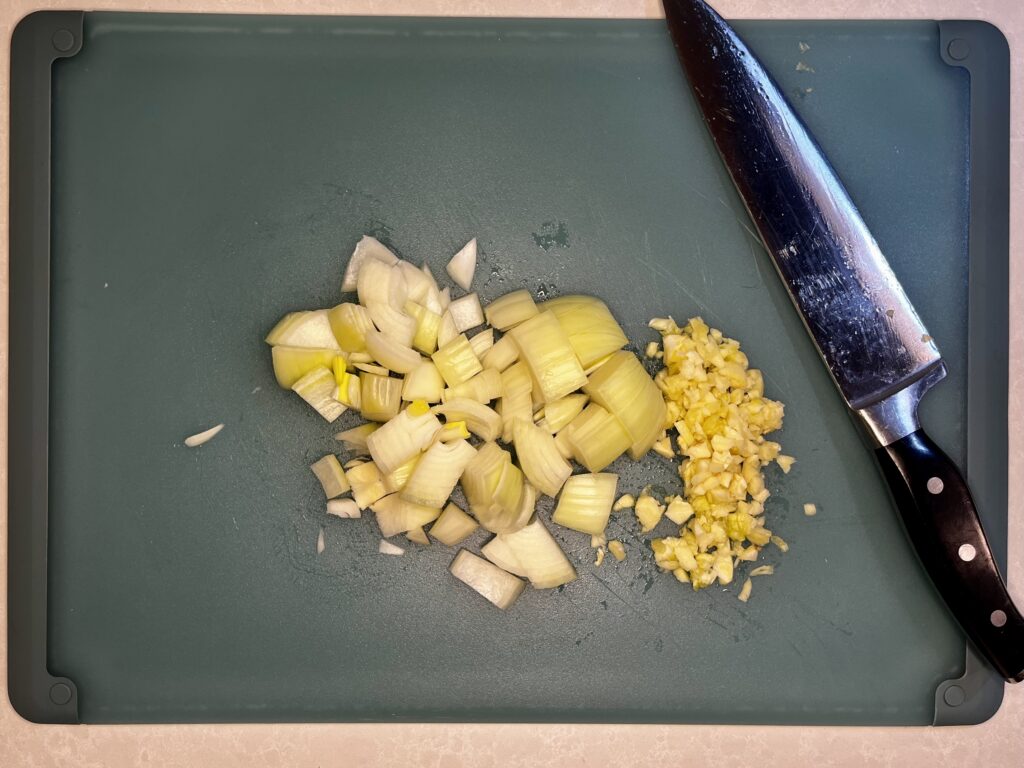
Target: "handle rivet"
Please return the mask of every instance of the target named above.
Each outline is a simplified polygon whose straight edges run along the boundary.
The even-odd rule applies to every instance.
[[[970,43],[966,40],[961,38],[955,38],[948,43],[947,50],[948,54],[953,60],[962,61],[968,57],[971,51]]]
[[[944,488],[944,484],[940,477],[931,477],[927,482],[926,486],[929,493],[936,495],[940,494]]]
[[[974,546],[968,543],[965,543],[959,547],[958,552],[959,556],[963,561],[968,562],[972,561],[976,555],[976,550]]]
[[[71,51],[75,44],[75,38],[73,33],[66,29],[60,29],[55,32],[52,38],[52,46],[58,51],[64,53]]]
[[[1007,617],[1004,611],[997,609],[991,613],[990,620],[993,626],[997,627],[1003,627],[1007,621]]]

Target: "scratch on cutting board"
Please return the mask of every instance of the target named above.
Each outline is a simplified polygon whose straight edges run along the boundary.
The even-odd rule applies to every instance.
[[[617,599],[630,611],[645,624],[652,628],[657,633],[658,639],[666,641],[681,651],[685,652],[688,650],[673,638],[670,633],[665,634],[659,626],[641,613],[628,601],[620,595],[602,578],[596,574],[593,574],[594,578],[613,596]]]
[[[702,301],[687,288],[677,277],[667,270],[641,257],[638,259],[654,275],[671,281],[674,287],[678,289],[694,302],[704,315],[713,319],[717,324],[721,325],[721,319]]]

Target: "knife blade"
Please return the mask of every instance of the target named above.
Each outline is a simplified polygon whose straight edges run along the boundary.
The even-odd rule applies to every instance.
[[[776,83],[735,31],[702,0],[663,0],[674,47],[710,133],[770,257],[842,397],[876,443],[876,456],[915,551],[956,620],[992,665],[1011,683],[1024,680],[1024,620],[1010,597],[992,554],[968,487],[956,466],[924,433],[917,418],[917,406],[923,394],[945,376],[945,367],[938,349],[834,169]]]

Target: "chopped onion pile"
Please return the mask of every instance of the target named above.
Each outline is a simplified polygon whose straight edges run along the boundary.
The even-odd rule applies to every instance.
[[[758,371],[749,371],[737,345],[695,320],[682,330],[669,320],[653,323],[663,334],[665,368],[654,381],[635,355],[622,349],[629,341],[605,304],[592,296],[565,296],[538,304],[525,289],[509,293],[484,306],[470,289],[477,261],[477,241],[472,239],[449,262],[446,270],[459,289],[440,288],[429,268],[403,261],[373,237],[362,237],[345,268],[341,291],[355,291],[357,299],[330,308],[288,313],[266,336],[279,386],[293,390],[326,421],[333,422],[350,409],[368,422],[335,435],[361,458],[342,465],[332,453],[312,464],[334,517],[355,518],[371,508],[381,533],[380,553],[398,555],[405,551],[386,539],[401,535],[414,544],[459,545],[480,527],[496,535],[477,554],[460,549],[449,571],[501,609],[509,607],[523,590],[524,578],[539,590],[557,587],[576,579],[576,570],[536,512],[537,494],[558,498],[551,523],[591,535],[602,561],[610,512],[631,506],[647,532],[665,516],[681,527],[680,537],[654,540],[657,564],[698,587],[731,580],[733,559],[752,559],[771,536],[759,519],[766,493],[759,467],[774,459],[788,471],[789,463],[763,435],[781,425],[782,406],[764,398]],[[676,455],[665,425],[676,426],[686,495],[661,502],[648,493],[616,499],[618,475],[602,471],[625,453],[637,461],[652,449],[668,458]],[[606,548],[619,562],[626,556],[622,542],[611,540]],[[465,511],[449,499],[458,485],[469,503]],[[575,464],[588,472],[573,475]]]
[[[649,324],[662,335],[660,348],[653,357],[660,357],[665,366],[654,378],[666,401],[667,423],[675,433],[678,451],[684,458],[678,470],[684,483],[684,497],[669,497],[665,506],[646,492],[636,500],[634,511],[644,530],[652,530],[663,514],[679,527],[679,535],[654,539],[651,543],[657,565],[697,589],[732,582],[734,569],[743,561],[756,561],[760,550],[771,541],[784,552],[789,546],[764,526],[764,505],[770,494],[764,483],[763,468],[775,460],[787,473],[795,460],[780,454],[780,444],[766,440],[765,435],[782,427],[784,405],[764,397],[762,372],[751,368],[738,343],[694,317],[682,329],[670,318],[657,318]],[[745,601],[751,592],[747,581],[739,597]],[[669,437],[660,437],[674,456]]]

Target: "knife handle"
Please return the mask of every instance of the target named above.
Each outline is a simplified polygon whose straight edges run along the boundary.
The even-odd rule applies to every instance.
[[[1003,677],[1010,682],[1020,682],[1024,677],[1024,620],[1012,600],[995,562],[969,489],[956,465],[919,429],[890,444],[876,449],[876,455],[895,500],[907,533],[923,565],[961,627]]]

